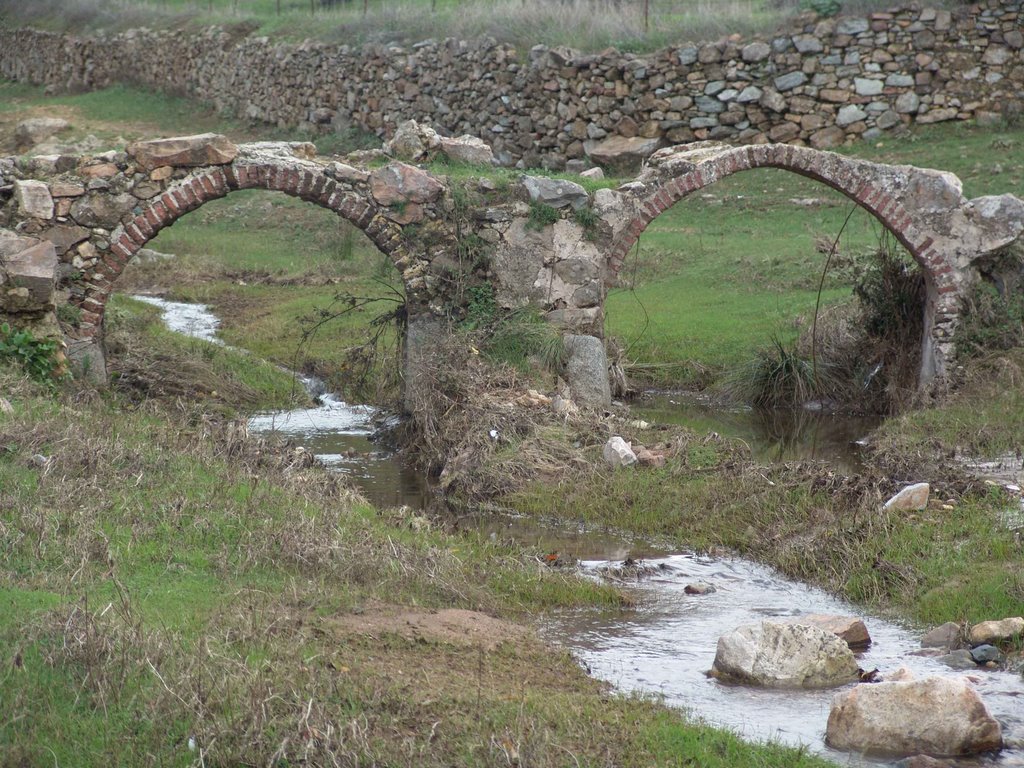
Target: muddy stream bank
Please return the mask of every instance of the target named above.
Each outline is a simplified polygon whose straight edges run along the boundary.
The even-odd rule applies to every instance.
[[[636,595],[636,611],[548,616],[541,631],[547,639],[570,648],[591,673],[622,690],[655,694],[714,725],[730,728],[749,740],[773,740],[810,749],[842,765],[886,765],[896,761],[874,760],[829,749],[822,740],[834,691],[791,691],[724,684],[705,675],[713,663],[718,636],[736,627],[768,618],[820,613],[862,616],[874,641],[857,659],[863,670],[879,669],[883,675],[905,666],[917,677],[962,675],[936,659],[916,655],[922,629],[863,614],[858,608],[821,591],[784,578],[770,569],[746,560],[661,551],[604,533],[547,529],[530,520],[500,515],[482,515],[469,521],[485,532],[581,560],[584,571],[598,579],[600,570],[630,557],[644,559],[655,575],[622,581]],[[248,422],[252,432],[281,434],[315,453],[328,466],[349,475],[374,505],[426,508],[432,494],[416,471],[370,441],[370,436],[387,415],[368,405],[349,405],[309,378],[302,381],[317,401],[314,407],[256,414]],[[853,472],[859,464],[856,442],[878,423],[817,413],[775,418],[743,409],[722,412],[686,396],[661,394],[648,397],[636,412],[640,418],[684,424],[747,440],[755,456],[767,461],[800,458],[826,459]],[[964,766],[1024,766],[1024,681],[1018,672],[978,669],[969,671],[990,712],[1000,721],[1009,747],[997,755],[957,761]],[[159,307],[170,329],[215,342],[218,320],[205,306],[139,296],[141,300]],[[685,587],[696,582],[711,584],[716,590],[704,595],[686,594]]]

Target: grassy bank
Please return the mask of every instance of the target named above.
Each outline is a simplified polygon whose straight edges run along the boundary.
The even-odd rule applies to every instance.
[[[797,0],[724,0],[651,0],[647,2],[604,0],[572,0],[554,3],[539,0],[339,0],[85,0],[35,2],[28,8],[14,0],[0,0],[0,17],[6,16],[11,23],[72,32],[128,29],[134,27],[226,26],[290,40],[314,39],[347,44],[401,41],[413,43],[429,38],[473,38],[485,35],[516,46],[525,52],[538,43],[595,51],[611,46],[630,51],[651,51],[667,45],[712,40],[734,33],[770,35],[794,17],[803,5]],[[847,0],[841,4],[845,13],[861,13],[889,6],[879,0]]]
[[[106,348],[110,359],[109,373],[119,389],[133,399],[141,401],[154,397],[166,399],[182,396],[191,401],[203,403],[206,409],[228,415],[255,410],[295,407],[309,404],[309,399],[300,382],[290,373],[251,354],[169,331],[163,322],[158,308],[117,294],[106,311]]]
[[[1,368],[0,389],[14,411],[0,416],[0,521],[7,544],[0,554],[0,638],[8,671],[0,678],[0,738],[4,765],[222,765],[308,762],[319,764],[505,765],[514,753],[530,765],[709,765],[813,766],[820,762],[791,750],[746,745],[728,734],[692,724],[650,701],[609,695],[564,653],[545,647],[513,619],[555,608],[621,606],[618,592],[541,565],[534,554],[472,535],[448,536],[408,513],[372,510],[337,477],[309,464],[308,456],[242,438],[238,430],[189,405],[170,414],[155,400],[136,406],[117,395],[70,390],[58,398],[8,368]]]

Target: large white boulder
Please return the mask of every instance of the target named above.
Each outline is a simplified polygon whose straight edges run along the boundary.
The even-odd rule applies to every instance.
[[[807,614],[786,619],[784,623],[795,624],[801,624],[814,626],[836,635],[845,642],[851,649],[858,650],[865,648],[871,644],[871,637],[863,620],[854,616],[848,616],[824,614]]]
[[[814,626],[771,622],[766,621],[759,624],[742,626],[720,637],[718,643],[712,673],[726,679],[765,687],[788,688],[826,688],[844,684],[854,680],[859,669],[856,660],[847,643],[833,633]]]
[[[884,509],[907,510],[922,510],[926,508],[928,503],[930,492],[930,485],[927,483],[917,483],[904,488],[888,500],[884,505]]]
[[[17,146],[22,149],[32,148],[63,130],[71,127],[70,123],[62,118],[48,117],[38,117],[24,120],[16,126],[14,136]]]
[[[637,462],[637,458],[629,442],[625,441],[621,436],[613,436],[607,442],[603,450],[603,456],[606,462],[614,468],[630,466]]]
[[[833,702],[826,729],[826,742],[834,748],[871,754],[901,756],[924,754],[935,756],[963,756],[999,749],[1003,745],[1000,725],[990,714],[978,694],[964,678],[929,677],[919,680],[862,684],[836,696]]]

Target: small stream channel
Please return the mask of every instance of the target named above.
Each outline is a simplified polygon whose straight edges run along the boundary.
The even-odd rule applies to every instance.
[[[833,691],[784,691],[723,684],[705,675],[713,663],[718,636],[738,626],[768,618],[823,613],[863,616],[874,644],[858,658],[862,669],[879,669],[884,674],[905,665],[916,677],[959,674],[936,659],[913,655],[919,648],[920,631],[861,613],[857,608],[817,589],[785,579],[770,569],[748,561],[658,551],[605,534],[547,529],[531,521],[501,516],[478,517],[480,527],[489,532],[577,558],[594,578],[602,567],[617,564],[629,555],[659,568],[655,576],[626,583],[636,593],[639,609],[628,612],[553,615],[542,629],[547,639],[569,647],[594,676],[608,681],[621,690],[655,694],[714,725],[726,727],[751,740],[771,740],[811,749],[842,765],[863,766],[892,764],[832,750],[822,742]],[[281,434],[310,449],[329,467],[350,475],[368,499],[378,506],[425,507],[430,497],[424,481],[409,467],[368,439],[385,414],[369,406],[346,404],[309,378],[303,381],[318,401],[313,408],[255,414],[248,423],[253,432]],[[800,415],[798,424],[787,426],[749,410],[717,412],[708,404],[680,395],[651,395],[638,410],[638,416],[653,421],[680,423],[746,440],[761,460],[826,459],[855,471],[859,463],[855,442],[878,423],[819,414]],[[1018,673],[978,669],[969,671],[990,711],[1002,723],[1005,740],[1014,745],[998,755],[959,761],[964,766],[1024,767],[1024,681]],[[159,307],[169,328],[216,343],[217,318],[206,307],[138,295],[138,299]],[[699,580],[714,585],[716,592],[698,596],[685,594],[685,586]]]

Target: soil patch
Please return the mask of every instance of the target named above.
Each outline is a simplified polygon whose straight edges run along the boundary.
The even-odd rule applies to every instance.
[[[363,635],[377,637],[384,635],[395,635],[418,642],[437,643],[479,648],[490,651],[505,643],[517,644],[534,638],[533,632],[525,627],[475,611],[462,609],[418,610],[385,605],[377,606],[358,614],[350,614],[330,620],[328,627],[341,635]]]

